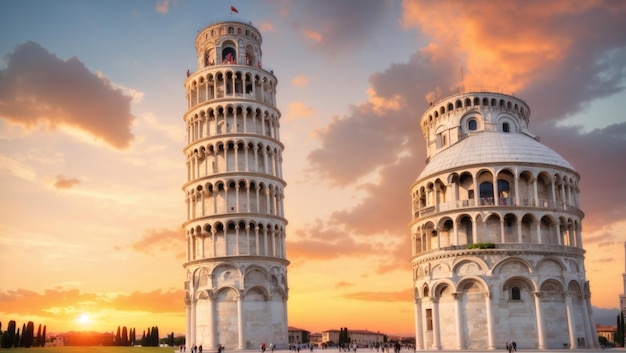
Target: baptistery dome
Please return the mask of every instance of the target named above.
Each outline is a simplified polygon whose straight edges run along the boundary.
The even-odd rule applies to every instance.
[[[440,153],[427,164],[417,180],[421,179],[429,175],[452,169],[459,166],[482,165],[486,163],[515,163],[556,166],[574,171],[574,168],[566,160],[553,150],[542,144],[538,140],[523,133],[482,132],[467,137]]]

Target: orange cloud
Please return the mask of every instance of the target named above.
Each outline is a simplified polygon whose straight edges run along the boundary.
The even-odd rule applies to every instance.
[[[178,230],[164,229],[147,229],[140,239],[130,244],[131,249],[151,255],[155,253],[171,252],[172,249],[181,250],[179,249],[184,249],[184,235],[182,229]],[[185,254],[181,251],[176,251],[175,255],[177,259],[184,259]]]
[[[355,284],[347,282],[343,281],[341,281],[335,285],[336,290],[337,289],[342,288],[355,286],[353,285]]]
[[[83,131],[117,149],[123,149],[129,146],[133,138],[130,128],[135,118],[130,111],[131,97],[124,95],[122,91],[114,87],[109,80],[91,72],[75,57],[65,60],[61,60],[34,42],[28,42],[17,47],[6,59],[6,68],[0,71],[0,117],[27,128],[32,128],[41,122],[50,127],[66,126]]]
[[[158,0],[156,6],[156,11],[160,13],[165,14],[169,12],[169,7],[170,1],[168,0]]]
[[[293,78],[292,83],[295,86],[306,86],[308,83],[308,79],[306,76],[302,76],[300,75]]]
[[[69,189],[76,185],[80,183],[80,180],[76,178],[66,178],[62,175],[58,175],[53,185],[56,189]]]
[[[380,115],[384,114],[386,110],[400,110],[404,103],[403,97],[396,95],[391,98],[387,98],[379,96],[374,88],[370,87],[367,91],[369,97],[369,101],[372,106],[373,111]]]
[[[263,33],[268,32],[272,32],[276,30],[274,26],[271,22],[264,22],[259,25],[259,31],[261,31]]]
[[[467,88],[485,88],[508,92],[516,92],[525,87],[549,68],[557,65],[572,54],[573,40],[581,35],[592,36],[583,24],[588,17],[593,16],[593,10],[622,7],[624,3],[591,1],[579,2],[574,6],[571,1],[564,0],[545,2],[526,2],[522,5],[517,1],[477,2],[464,2],[461,7],[457,1],[412,1],[404,0],[403,5],[403,14],[402,23],[405,29],[416,28],[429,37],[432,42],[422,51],[430,53],[434,58],[442,59],[451,57],[458,59],[457,87],[463,85]]]
[[[315,42],[316,43],[321,43],[322,41],[322,37],[321,33],[315,31],[309,30],[305,30],[304,33],[305,38],[309,39]]]
[[[303,102],[291,102],[288,106],[287,113],[285,119],[287,122],[296,120],[300,118],[304,118],[312,116],[314,113],[314,109],[310,107],[305,106]]]

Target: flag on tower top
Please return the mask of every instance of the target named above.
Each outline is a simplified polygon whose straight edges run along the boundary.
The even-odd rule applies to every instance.
[[[239,13],[239,12],[235,7],[231,5],[230,9],[231,7],[231,12]]]

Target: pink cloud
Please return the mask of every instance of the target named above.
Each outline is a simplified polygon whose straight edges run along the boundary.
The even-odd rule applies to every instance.
[[[57,189],[69,189],[75,186],[76,185],[80,184],[80,180],[76,178],[66,178],[66,177],[62,175],[58,175],[53,185]]]

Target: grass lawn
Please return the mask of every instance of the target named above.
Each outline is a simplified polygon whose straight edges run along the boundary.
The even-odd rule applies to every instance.
[[[178,352],[178,348],[172,347],[128,347],[106,346],[66,346],[64,347],[42,347],[20,348],[0,349],[0,352],[5,353],[173,353],[174,351]]]

